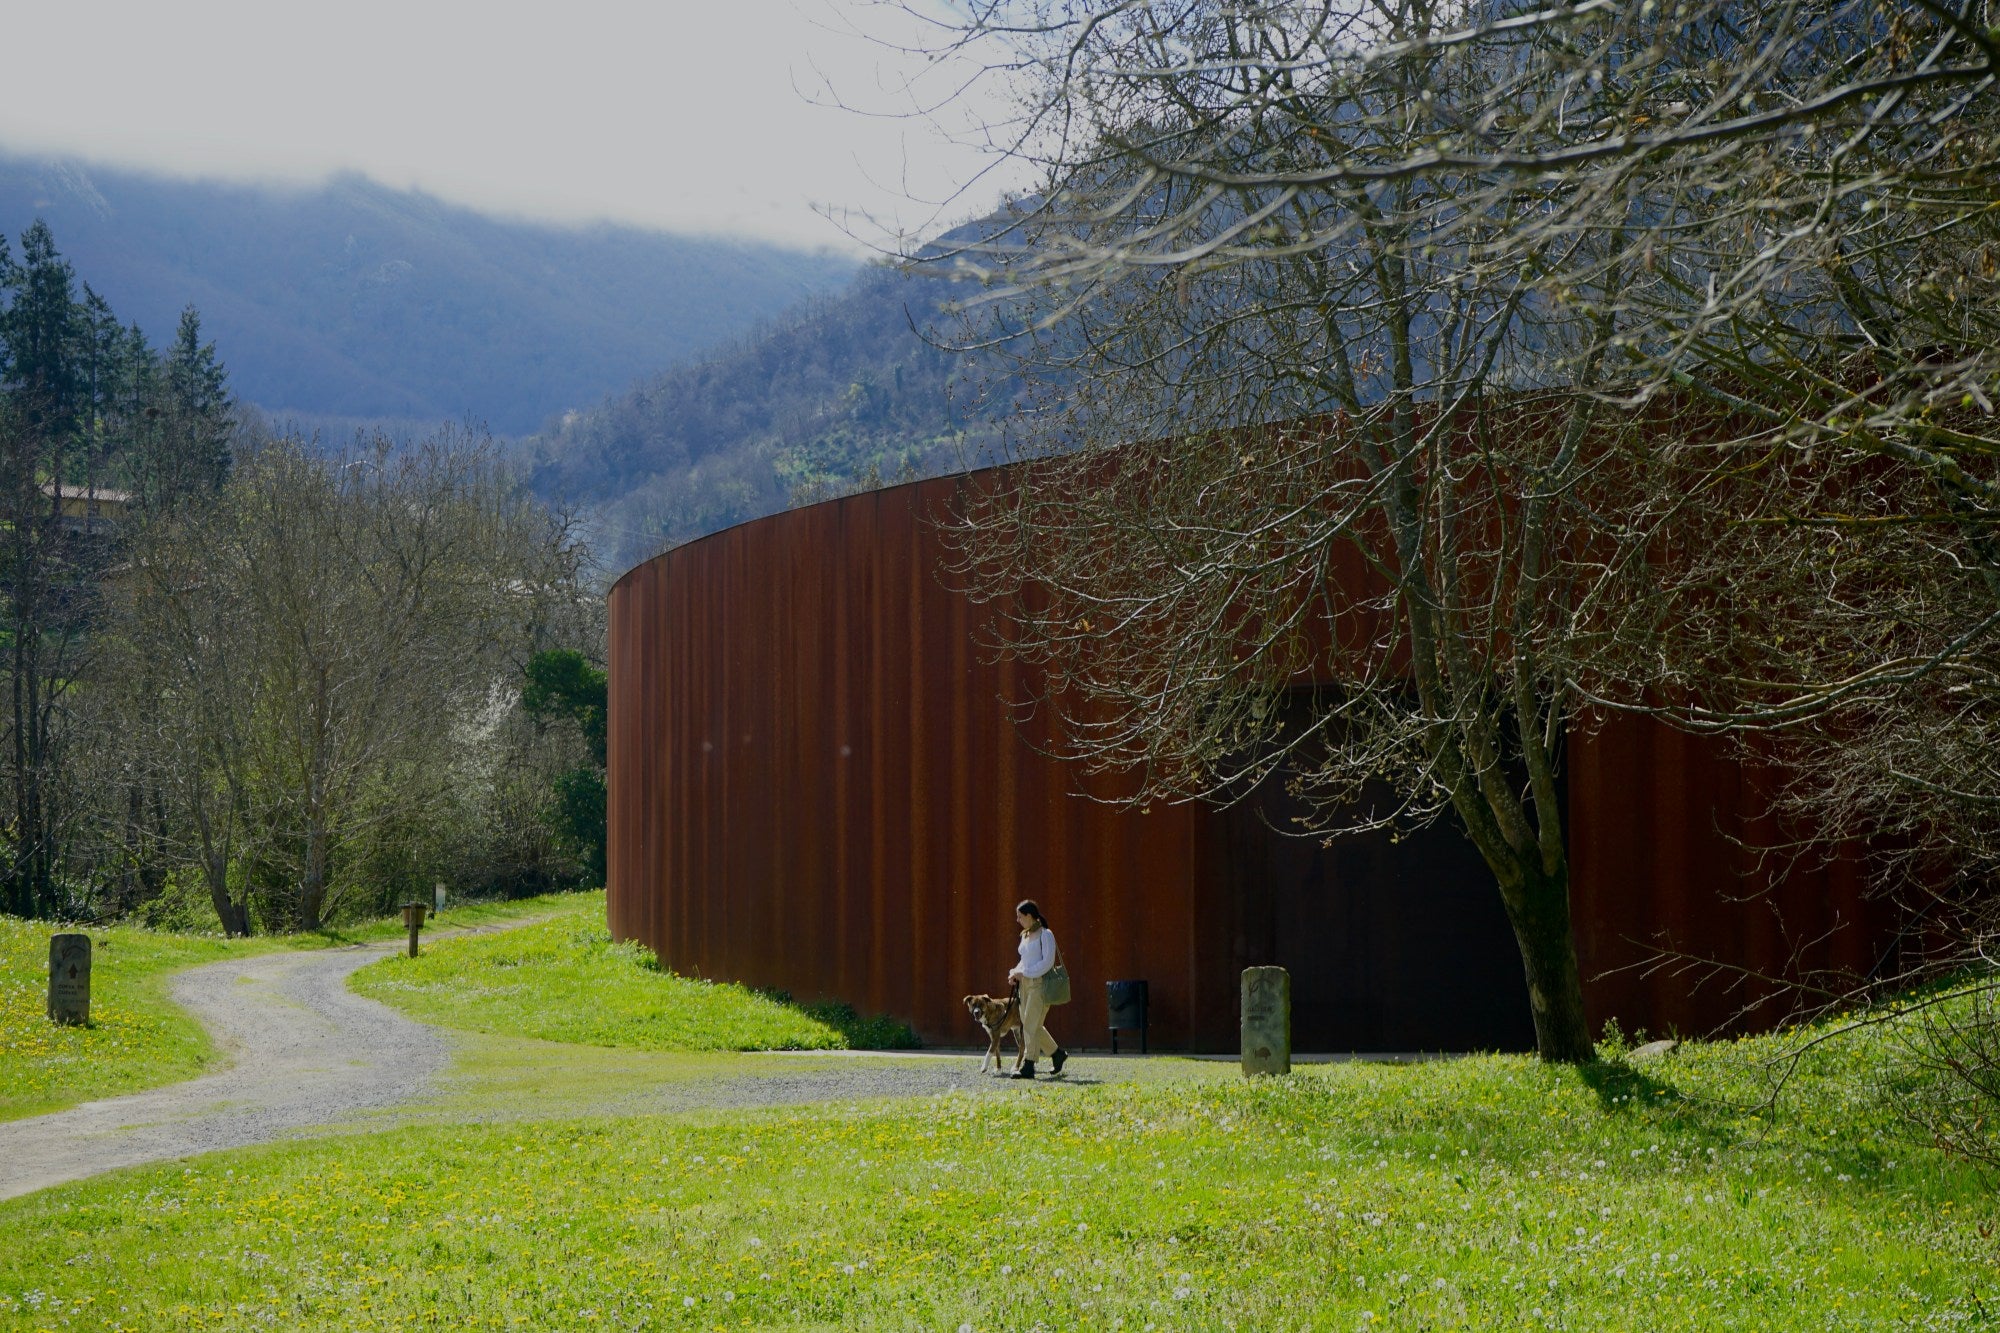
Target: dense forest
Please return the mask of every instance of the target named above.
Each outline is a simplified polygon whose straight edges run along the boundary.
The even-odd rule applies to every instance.
[[[699,354],[816,294],[838,290],[855,272],[850,257],[719,238],[668,235],[614,226],[567,227],[496,218],[351,176],[297,189],[162,179],[134,172],[0,157],[0,230],[17,233],[39,217],[55,228],[69,257],[123,316],[163,340],[186,303],[198,304],[211,335],[227,348],[235,393],[274,417],[345,439],[359,425],[422,430],[442,420],[475,419],[501,435],[525,435],[669,365]]]
[[[9,684],[0,757],[0,910],[27,916],[120,917],[247,931],[314,927],[442,882],[464,892],[541,888],[602,874],[602,676],[594,667],[601,604],[586,590],[589,556],[569,521],[531,498],[483,437],[450,429],[416,441],[365,440],[338,451],[270,433],[236,406],[228,374],[193,305],[183,309],[172,344],[159,350],[77,274],[39,221],[13,247],[0,237],[0,656]]]

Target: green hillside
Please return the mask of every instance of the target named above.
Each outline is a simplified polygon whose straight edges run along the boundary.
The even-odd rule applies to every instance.
[[[991,462],[998,423],[1019,390],[1003,362],[947,350],[960,329],[946,306],[965,292],[940,278],[871,265],[837,296],[819,298],[711,355],[664,370],[585,413],[575,414],[529,445],[535,489],[588,506],[601,523],[602,550],[614,568],[623,568],[669,545],[760,515],[862,485]]]

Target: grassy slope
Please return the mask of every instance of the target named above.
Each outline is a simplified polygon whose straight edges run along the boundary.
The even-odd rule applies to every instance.
[[[1136,1086],[1076,1082],[962,1097],[750,1113],[608,1119],[586,1115],[498,1124],[409,1127],[387,1134],[298,1142],[111,1176],[0,1205],[0,1321],[26,1327],[255,1328],[871,1326],[941,1328],[1203,1328],[1842,1329],[1991,1327],[2000,1305],[1993,1230],[2000,1208],[1979,1176],[1906,1139],[1880,1091],[1896,1075],[1894,1041],[1879,1031],[1819,1049],[1769,1107],[1760,1065],[1777,1040],[1706,1047],[1638,1068],[1550,1069],[1509,1056],[1401,1067],[1328,1066],[1250,1085],[1222,1065],[1170,1062],[1178,1078]]]
[[[56,1028],[45,1017],[48,936],[62,927],[0,916],[0,1121],[40,1114],[82,1101],[158,1086],[200,1074],[215,1056],[204,1030],[168,999],[170,974],[188,967],[276,950],[322,948],[398,936],[404,931],[399,920],[388,919],[304,935],[241,940],[122,927],[93,927],[92,1024],[89,1028]],[[441,922],[447,928],[561,910],[575,894],[452,908]]]
[[[711,983],[662,972],[643,948],[613,944],[604,924],[602,893],[579,896],[562,918],[498,936],[442,941],[415,960],[397,956],[359,971],[350,982],[352,988],[424,1020],[459,1029],[571,1043],[659,1051],[817,1050],[848,1047],[850,1034],[817,1015],[732,985]]]

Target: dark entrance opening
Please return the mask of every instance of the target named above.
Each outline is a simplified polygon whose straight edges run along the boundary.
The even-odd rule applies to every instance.
[[[1292,973],[1294,1049],[1301,1052],[1529,1051],[1535,1044],[1521,961],[1492,876],[1481,855],[1449,819],[1393,835],[1388,830],[1325,839],[1289,833],[1305,807],[1285,789],[1289,773],[1279,772],[1229,809],[1227,817],[1235,966],[1280,965]]]

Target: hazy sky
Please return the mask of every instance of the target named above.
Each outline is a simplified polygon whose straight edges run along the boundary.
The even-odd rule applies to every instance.
[[[938,71],[855,34],[911,38],[914,26],[884,8],[833,0],[488,0],[473,4],[427,0],[154,0],[87,3],[9,4],[5,77],[0,79],[0,149],[65,155],[170,174],[309,181],[343,169],[483,208],[558,220],[598,219],[841,247],[850,242],[814,208],[869,212],[921,232],[942,202],[947,222],[992,204],[1005,181],[977,176],[994,164],[915,118],[861,115],[825,103],[830,97],[886,113],[908,109],[911,72],[924,71],[916,95],[929,99],[962,71]],[[997,89],[955,109],[956,123],[1001,110]]]

